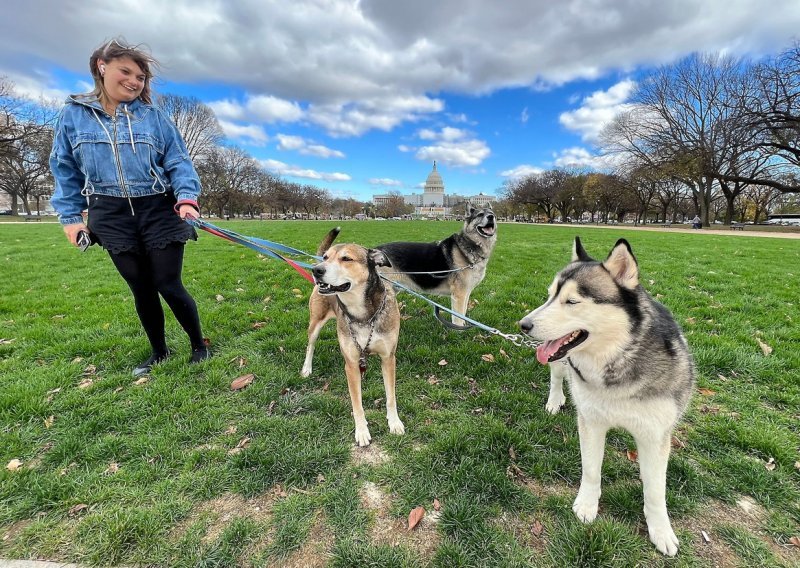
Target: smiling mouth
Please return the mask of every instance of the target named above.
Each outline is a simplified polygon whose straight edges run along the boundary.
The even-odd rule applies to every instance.
[[[321,282],[317,282],[318,292],[323,295],[327,295],[345,292],[349,290],[352,285],[348,282],[338,286],[333,286],[329,284]]]
[[[489,221],[486,225],[477,227],[478,232],[485,237],[490,237],[494,235],[496,231],[496,226],[493,221]]]
[[[542,364],[546,364],[561,359],[566,356],[568,352],[582,343],[588,338],[589,334],[586,330],[579,329],[554,340],[547,341],[542,345],[538,346],[536,352],[538,361]]]

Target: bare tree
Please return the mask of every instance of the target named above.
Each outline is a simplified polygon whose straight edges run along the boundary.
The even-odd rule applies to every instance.
[[[194,97],[185,97],[173,94],[165,94],[157,97],[156,103],[161,107],[176,125],[185,142],[190,156],[193,161],[197,161],[209,155],[221,141],[223,137],[223,132],[212,109]]]
[[[208,157],[199,164],[198,171],[203,187],[204,202],[221,217],[231,215],[237,212],[234,208],[237,198],[242,201],[242,196],[252,189],[258,183],[261,170],[257,162],[241,148],[235,147],[217,147],[209,152]]]
[[[743,85],[741,62],[728,57],[694,54],[675,64],[661,67],[643,80],[632,98],[633,109],[618,116],[602,135],[608,151],[626,154],[656,170],[668,172],[671,176],[684,182],[696,195],[703,223],[708,226],[710,205],[715,189],[715,182],[737,157],[746,155],[738,149],[747,147],[747,141],[736,137],[748,137],[748,133],[740,128],[741,107],[738,103]]]

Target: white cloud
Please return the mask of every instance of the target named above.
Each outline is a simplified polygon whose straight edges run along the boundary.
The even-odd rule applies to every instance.
[[[572,147],[563,150],[554,155],[554,164],[556,167],[569,168],[587,168],[599,171],[606,171],[614,168],[619,158],[612,155],[593,154],[584,148],[580,147]]]
[[[605,126],[612,121],[617,114],[631,108],[631,105],[626,103],[636,86],[634,81],[627,79],[614,85],[605,91],[596,91],[584,99],[581,106],[575,110],[562,113],[559,117],[559,122],[568,129],[579,133],[584,141],[596,144],[600,133]]]
[[[402,186],[403,184],[401,181],[387,178],[369,178],[368,183],[372,185],[389,186]]]
[[[287,164],[283,162],[271,159],[260,161],[261,165],[267,170],[279,175],[307,179],[329,181],[349,181],[352,179],[350,175],[344,173],[334,172],[318,172],[318,171]]]
[[[525,107],[522,112],[520,117],[520,121],[524,124],[528,123],[529,118],[528,107]]]
[[[526,164],[522,164],[511,169],[500,172],[501,177],[516,179],[517,178],[521,178],[542,173],[544,169]]]
[[[438,131],[430,129],[422,129],[416,134],[421,140],[434,142],[416,149],[415,158],[425,161],[437,160],[445,164],[453,166],[476,166],[480,164],[491,154],[491,150],[483,140],[472,138],[472,134],[468,131],[451,127],[445,127]],[[408,146],[400,146],[401,151],[413,151]]]
[[[310,104],[306,117],[309,121],[322,127],[333,137],[359,136],[372,129],[389,131],[405,121],[415,122],[430,114],[441,112],[444,108],[443,101],[425,96],[395,95],[380,99],[367,99],[345,104]]]
[[[227,99],[209,102],[208,106],[212,108],[219,119],[256,121],[266,123],[275,123],[280,122],[289,123],[299,121],[303,116],[303,111],[297,103],[285,100],[272,96],[247,96],[243,102]]]
[[[255,125],[241,125],[225,120],[219,120],[219,123],[226,137],[232,140],[237,140],[244,143],[258,146],[262,146],[267,142],[269,138],[261,126]]]
[[[310,143],[305,139],[299,136],[281,134],[277,134],[276,138],[279,142],[277,146],[279,150],[283,150],[296,151],[304,155],[309,155],[324,158],[344,158],[345,154],[341,151],[335,150],[319,144]]]

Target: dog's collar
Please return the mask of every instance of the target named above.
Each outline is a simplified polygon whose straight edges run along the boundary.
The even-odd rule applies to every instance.
[[[359,369],[362,379],[366,371],[366,358],[373,334],[377,317],[384,309],[388,295],[388,290],[384,290],[384,295],[381,304],[366,324],[370,326],[368,337],[363,349],[359,344],[350,316],[346,309],[343,309],[342,314],[345,320],[352,339],[359,351]],[[339,301],[340,306],[344,307],[340,300]]]

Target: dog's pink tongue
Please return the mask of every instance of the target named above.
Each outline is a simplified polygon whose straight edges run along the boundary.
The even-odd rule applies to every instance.
[[[549,357],[555,353],[558,349],[559,345],[559,340],[552,340],[546,342],[543,344],[538,346],[536,350],[537,359],[541,364],[545,365],[549,362]]]

